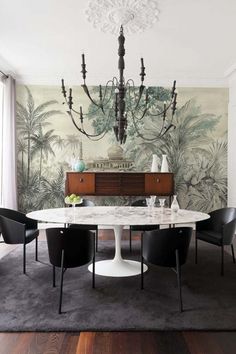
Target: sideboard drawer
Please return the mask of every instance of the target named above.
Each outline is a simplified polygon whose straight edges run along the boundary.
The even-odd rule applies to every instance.
[[[76,173],[70,172],[67,179],[68,187],[68,194],[72,194],[73,193],[78,195],[81,194],[94,194],[95,192],[95,177],[94,173]]]
[[[169,173],[146,173],[145,176],[145,192],[146,194],[155,195],[162,195],[162,196],[175,194],[174,193],[174,185],[173,174]]]
[[[121,179],[120,174],[114,173],[97,173],[96,176],[96,180],[95,185],[96,195],[112,195],[110,196],[116,195],[120,195],[120,193]]]
[[[121,175],[121,185],[120,194],[123,195],[127,195],[127,196],[131,195],[135,196],[135,195],[139,196],[144,194],[145,192],[145,185],[144,181],[145,181],[143,173],[126,173]]]

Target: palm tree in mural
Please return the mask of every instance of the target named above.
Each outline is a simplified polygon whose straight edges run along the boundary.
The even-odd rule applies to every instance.
[[[21,168],[23,174],[24,171],[24,156],[27,152],[27,144],[25,140],[17,139],[17,150],[19,155],[20,153],[21,157]]]
[[[208,212],[225,206],[227,201],[227,171],[225,167],[227,162],[227,144],[226,140],[219,139],[204,147],[195,148],[193,154],[194,162],[189,163],[189,169],[183,168],[183,178],[185,183],[182,187],[181,193],[184,197],[186,207],[198,210],[203,210]]]
[[[195,100],[193,99],[188,101],[177,111],[175,120],[176,128],[173,132],[165,135],[160,141],[159,145],[161,152],[167,154],[169,163],[171,170],[175,175],[176,190],[178,191],[183,183],[183,171],[182,166],[184,166],[189,155],[200,146],[207,146],[212,140],[209,135],[216,127],[219,122],[220,117],[213,114],[201,114],[201,107],[197,106]]]
[[[65,185],[64,176],[64,172],[62,167],[61,167],[57,170],[57,174],[53,176],[54,177],[50,180],[43,177],[42,176],[40,194],[38,202],[39,203],[39,207],[42,208],[49,207],[47,208],[64,206],[64,191]]]
[[[72,135],[67,135],[66,142],[67,140],[67,146],[71,148],[71,149],[75,151],[78,147],[79,149],[80,143],[79,134],[75,135],[76,134],[70,134]]]
[[[54,129],[50,130],[45,133],[44,133],[41,124],[38,129],[38,133],[31,136],[31,140],[33,143],[31,151],[32,157],[36,157],[39,153],[39,181],[41,180],[42,170],[42,162],[43,158],[48,159],[49,154],[55,156],[55,154],[52,148],[52,144],[55,142],[58,137],[57,135],[53,135]]]
[[[28,183],[27,180],[27,171],[28,170],[24,169],[22,171],[18,170],[17,181],[18,179],[18,206],[20,211],[24,212],[28,212],[33,210],[37,208],[38,202],[38,197],[40,189],[39,188],[39,182],[38,184],[39,176],[38,171],[34,172],[35,171],[31,172],[31,174]]]
[[[136,139],[134,143],[130,141],[127,146],[127,151],[130,157],[135,159],[138,169],[145,167],[150,169],[151,158],[151,154],[156,153],[160,159],[162,154],[167,154],[170,169],[175,175],[175,188],[182,207],[208,211],[207,203],[222,206],[225,201],[225,195],[226,181],[224,177],[226,150],[225,142],[221,144],[213,141],[209,136],[215,129],[221,117],[211,114],[201,114],[201,107],[197,106],[194,99],[187,101],[181,108],[177,110],[175,119],[176,129],[160,138],[155,142],[147,142],[141,139]],[[217,189],[208,188],[209,196],[205,195],[202,186],[206,186],[209,177],[213,170],[214,166],[218,166],[213,173],[217,181]],[[193,187],[194,177],[197,173],[197,171],[201,171],[201,176],[199,176],[201,183],[197,184]],[[155,131],[156,123],[152,119],[145,124],[148,124],[147,128]],[[206,164],[206,170],[202,177],[203,168]],[[192,198],[185,198],[188,193],[192,195]],[[199,146],[202,146],[201,154],[199,154]],[[187,181],[188,171],[191,175]],[[216,196],[212,197],[215,191]],[[144,162],[148,162],[148,167]],[[193,190],[195,194],[193,199]],[[218,165],[220,160],[221,166]],[[202,200],[200,203],[200,195]],[[191,177],[193,178],[191,183]]]
[[[40,127],[44,126],[44,127],[50,124],[47,119],[55,115],[62,114],[62,112],[58,110],[48,110],[48,108],[58,102],[55,100],[51,100],[43,103],[36,107],[35,106],[34,99],[29,88],[25,86],[27,93],[27,103],[25,107],[21,103],[17,102],[16,108],[17,126],[20,132],[21,136],[27,140],[27,154],[28,158],[27,165],[27,171],[26,180],[29,185],[30,174],[31,156],[31,137],[39,131]]]
[[[65,139],[64,139],[57,135],[56,137],[53,145],[61,150],[65,147],[66,143]]]

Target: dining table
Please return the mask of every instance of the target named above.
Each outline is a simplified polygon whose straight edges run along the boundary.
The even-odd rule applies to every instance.
[[[115,243],[115,254],[113,259],[107,259],[95,262],[95,273],[102,276],[119,277],[135,276],[141,273],[141,262],[122,258],[121,243],[123,230],[125,226],[136,225],[162,225],[168,227],[183,224],[195,223],[210,217],[208,214],[196,211],[181,209],[174,213],[170,208],[150,207],[120,206],[92,206],[90,207],[55,208],[33,211],[28,213],[27,217],[31,218],[37,221],[69,225],[70,224],[83,224],[96,225],[114,229]],[[88,270],[92,271],[92,266],[90,265]],[[146,264],[144,270],[148,270]]]

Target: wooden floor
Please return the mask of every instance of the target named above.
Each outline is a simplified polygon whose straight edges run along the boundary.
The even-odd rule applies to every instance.
[[[232,332],[135,332],[84,332],[80,334],[72,333],[0,333],[0,354],[100,354],[236,354],[236,335]]]
[[[236,354],[236,332],[214,332],[186,331],[182,332],[164,331],[158,331],[154,332],[103,332],[59,333],[49,332],[43,333],[39,332],[15,333],[0,333],[0,354],[84,354]],[[15,246],[0,244],[0,258],[12,251]],[[113,238],[110,230],[101,230],[99,233],[99,238],[104,240]],[[43,232],[41,232],[41,240],[45,237]],[[128,238],[128,233],[126,232],[125,238]]]

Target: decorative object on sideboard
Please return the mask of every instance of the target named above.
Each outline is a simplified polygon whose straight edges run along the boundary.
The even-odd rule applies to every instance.
[[[119,145],[117,144],[113,144],[115,145],[112,145],[108,148],[107,153],[109,160],[123,160],[124,156],[124,152],[123,148]]]
[[[70,159],[69,161],[68,159],[68,164],[69,164],[72,171],[75,171],[75,166],[76,160],[74,152],[72,156]]]
[[[135,88],[134,79],[125,80],[124,75],[125,63],[124,59],[125,51],[124,43],[125,39],[123,32],[123,26],[120,27],[120,34],[118,38],[119,47],[118,52],[119,58],[118,62],[119,76],[111,79],[104,85],[99,85],[99,91],[98,98],[92,97],[86,82],[86,71],[85,55],[82,53],[82,74],[83,82],[82,87],[90,102],[95,107],[94,116],[96,120],[98,111],[104,115],[104,126],[99,128],[99,132],[88,132],[83,125],[86,115],[91,115],[91,112],[85,114],[81,106],[76,110],[73,105],[72,89],[70,87],[68,95],[64,83],[64,79],[62,79],[62,94],[69,109],[67,112],[77,130],[88,138],[95,141],[102,139],[111,128],[111,122],[114,121],[113,128],[117,142],[121,144],[125,143],[127,137],[128,117],[133,124],[132,128],[135,132],[137,136],[149,142],[156,141],[172,128],[175,128],[173,121],[177,102],[176,81],[173,82],[173,86],[168,98],[168,102],[162,98],[162,94],[158,95],[153,94],[152,90],[144,85],[145,71],[144,61],[141,57],[141,70],[140,75],[141,79],[141,83],[138,89]],[[143,129],[145,129],[145,118],[152,120],[156,118],[159,128],[156,127],[153,133],[146,129],[146,133],[138,127],[141,120]]]
[[[179,209],[180,209],[179,204],[177,200],[177,195],[173,195],[173,200],[171,204],[171,209],[174,213],[178,213]]]
[[[85,167],[85,163],[83,159],[83,152],[82,141],[80,141],[79,146],[80,150],[79,151],[79,159],[75,162],[74,169],[77,172],[82,172],[84,171],[86,166]]]
[[[84,162],[83,159],[78,159],[74,166],[74,170],[77,172],[82,172],[85,170],[85,166],[86,167]]]
[[[153,154],[152,157],[151,172],[158,172],[158,158],[156,154]]]
[[[162,172],[169,172],[169,168],[167,159],[167,155],[165,154],[162,155],[161,171]]]

